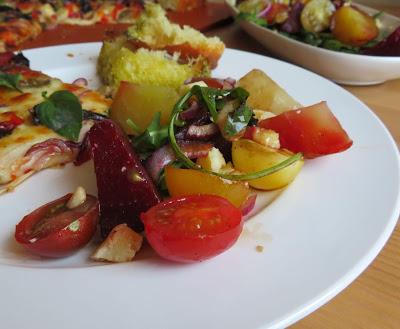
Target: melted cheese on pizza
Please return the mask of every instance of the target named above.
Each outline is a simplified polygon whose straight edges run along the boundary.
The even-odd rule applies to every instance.
[[[71,84],[67,84],[58,79],[50,78],[48,82],[41,86],[35,87],[27,87],[23,88],[23,93],[0,87],[0,119],[2,114],[9,113],[13,113],[25,121],[12,130],[11,134],[4,136],[0,138],[0,184],[5,184],[15,179],[24,174],[19,168],[24,162],[24,158],[26,154],[33,146],[51,139],[65,140],[66,139],[45,126],[33,124],[30,110],[36,105],[43,101],[42,92],[46,91],[48,95],[59,90],[68,90],[75,94],[79,99],[82,105],[83,109],[101,114],[106,115],[111,104],[111,101],[98,93],[89,89]],[[88,122],[84,122],[80,139],[87,132],[92,123]],[[42,78],[47,76],[41,75]]]

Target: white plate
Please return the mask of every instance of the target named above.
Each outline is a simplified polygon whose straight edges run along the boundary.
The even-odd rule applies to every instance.
[[[247,33],[253,37],[272,53],[281,58],[308,69],[327,78],[339,83],[351,85],[371,85],[381,83],[388,80],[395,79],[400,77],[400,56],[393,57],[375,56],[370,56],[344,53],[316,47],[290,38],[266,28],[260,26],[252,22],[242,21],[239,24]],[[392,31],[400,25],[400,18],[384,13],[380,18],[385,30]],[[357,6],[371,14],[377,13],[378,11],[369,7],[357,4]],[[229,5],[234,16],[238,13],[237,9]]]
[[[295,181],[271,204],[247,222],[244,233],[233,248],[213,260],[191,265],[179,265],[161,260],[147,248],[133,263],[116,265],[97,265],[86,260],[91,248],[87,247],[75,256],[62,260],[39,260],[20,249],[13,240],[14,226],[24,214],[44,203],[70,191],[79,183],[96,193],[90,162],[83,167],[46,170],[36,175],[23,184],[14,192],[0,197],[1,220],[0,225],[0,305],[1,327],[9,329],[39,328],[44,329],[84,328],[153,329],[247,329],[276,328],[286,326],[311,312],[338,293],[360,274],[379,252],[395,226],[400,206],[399,197],[400,175],[398,151],[389,133],[378,119],[364,104],[336,85],[314,74],[289,64],[258,55],[227,49],[214,75],[238,78],[253,68],[260,68],[269,74],[300,102],[310,104],[326,100],[354,141],[354,147],[343,153],[308,161]],[[91,79],[92,86],[96,84],[95,63],[100,44],[94,43],[37,49],[24,52],[30,58],[32,67],[68,81],[84,76]],[[255,252],[256,245],[264,245],[264,253]]]

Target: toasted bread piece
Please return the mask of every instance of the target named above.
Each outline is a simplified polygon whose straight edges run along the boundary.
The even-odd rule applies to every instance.
[[[145,10],[138,20],[127,30],[128,38],[140,41],[153,49],[169,49],[166,47],[173,47],[177,53],[181,47],[186,50],[190,48],[194,58],[201,56],[207,60],[211,68],[215,68],[224,50],[225,46],[223,42],[217,37],[207,37],[200,32],[188,26],[181,27],[177,24],[171,23],[166,16],[164,11],[158,4],[146,3]]]
[[[198,31],[186,26],[182,28],[178,25],[171,23],[165,15],[165,11],[158,5],[147,3],[144,11],[135,23],[124,33],[104,41],[98,60],[98,72],[104,84],[111,87],[113,92],[117,89],[120,81],[126,81],[149,85],[160,85],[173,87],[178,89],[186,79],[198,76],[209,76],[211,68],[215,67],[225,47],[223,43],[216,37],[208,38]]]
[[[193,76],[201,76],[203,73],[203,67],[200,63],[182,64],[178,63],[178,56],[169,56],[166,51],[152,51],[144,48],[140,48],[135,51],[132,51],[126,47],[122,47],[115,51],[115,45],[105,42],[99,58],[98,71],[104,83],[116,90],[119,85],[120,81],[127,81],[139,84],[166,86],[172,87],[176,89],[180,87],[185,80]]]
[[[91,259],[97,261],[120,262],[127,262],[132,260],[140,249],[143,241],[143,237],[139,234],[134,231],[125,224],[119,224],[111,231],[107,237],[102,243],[94,252],[91,256]]]

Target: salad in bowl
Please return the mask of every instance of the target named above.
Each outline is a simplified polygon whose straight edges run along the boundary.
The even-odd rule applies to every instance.
[[[311,45],[331,50],[355,54],[383,56],[400,56],[400,24],[395,30],[390,32],[382,26],[380,18],[382,12],[370,14],[361,7],[349,1],[339,0],[296,0],[292,1],[246,0],[240,2],[237,6],[239,12],[238,19],[250,21],[294,39]]]
[[[308,69],[339,83],[351,85],[368,85],[375,84],[400,77],[400,18],[366,6],[347,1],[313,0],[306,1],[298,0],[291,1],[263,0],[247,0],[236,3],[228,3],[237,22],[243,29],[258,41],[272,54]]]

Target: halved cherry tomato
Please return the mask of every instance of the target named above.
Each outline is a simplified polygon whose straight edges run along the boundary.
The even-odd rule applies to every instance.
[[[141,218],[144,224],[147,239],[156,252],[163,258],[174,261],[187,263],[206,260],[223,252],[233,245],[238,238],[242,230],[243,222],[241,211],[224,198],[218,196],[204,195],[193,195],[188,197],[174,198],[170,199],[153,207],[146,212],[141,214]]]
[[[356,47],[360,47],[377,38],[379,34],[379,29],[376,24],[375,19],[367,13],[356,7],[350,6],[341,6],[333,15],[331,19],[331,29],[333,37],[341,42]]]
[[[33,253],[47,257],[63,257],[71,254],[81,248],[88,243],[96,231],[99,215],[99,204],[97,198],[88,194],[84,203],[70,210],[66,205],[72,194],[68,194],[60,198],[44,205],[24,217],[16,227],[15,238],[17,242],[21,244]]]
[[[15,126],[17,126],[23,123],[24,121],[23,119],[19,117],[13,112],[5,112],[1,114],[0,115],[0,121],[5,122],[7,122]]]
[[[294,152],[302,152],[306,158],[311,158],[343,151],[349,148],[353,143],[325,102],[321,102],[317,104],[299,109],[285,112],[279,115],[259,122],[260,127],[273,130],[279,133],[281,147]]]
[[[194,83],[196,82],[203,81],[208,87],[218,89],[223,89],[224,86],[223,79],[214,78],[202,77],[193,77],[192,79],[191,77],[190,83]]]
[[[284,4],[276,3],[272,3],[270,9],[264,17],[268,24],[281,23],[283,23],[277,19],[279,16],[289,12],[289,8],[290,7]],[[287,18],[287,15],[284,17]]]

